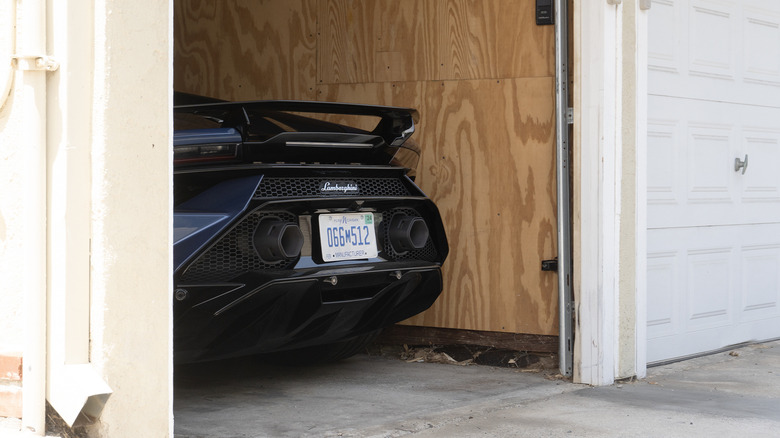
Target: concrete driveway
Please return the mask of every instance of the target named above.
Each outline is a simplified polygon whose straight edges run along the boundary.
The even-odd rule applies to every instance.
[[[319,436],[392,437],[410,435],[423,437],[484,436],[500,437],[511,436],[780,436],[780,342],[758,344],[649,370],[647,380],[596,388],[570,383],[543,372],[483,366],[462,366],[433,363],[412,363],[383,356],[360,355],[337,364],[306,367],[273,367],[245,359],[177,367],[175,379],[175,437],[278,437]]]

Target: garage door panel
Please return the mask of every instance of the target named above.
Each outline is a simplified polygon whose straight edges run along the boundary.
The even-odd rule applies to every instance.
[[[734,80],[736,72],[734,43],[736,39],[736,20],[733,19],[736,9],[733,4],[703,0],[696,0],[691,3],[688,19],[689,26],[688,41],[689,52],[688,71],[690,75],[711,77],[718,79]]]
[[[733,128],[728,126],[696,125],[690,124],[687,137],[689,154],[688,155],[686,174],[688,175],[687,194],[688,201],[693,204],[705,202],[709,203],[732,204],[734,182],[731,174],[728,170],[727,165],[731,160],[731,148],[733,132]]]
[[[746,7],[743,21],[745,41],[743,57],[744,67],[744,81],[775,87],[780,86],[780,14],[765,8]]]
[[[657,363],[672,358],[681,358],[711,351],[752,340],[757,341],[768,339],[772,336],[760,335],[754,333],[776,333],[776,327],[779,322],[775,319],[766,319],[746,324],[740,324],[708,330],[703,330],[686,333],[682,336],[686,339],[685,343],[678,342],[679,336],[670,336],[648,340],[647,359],[649,364]]]
[[[655,205],[666,204],[676,205],[680,203],[681,196],[679,192],[680,185],[677,181],[681,172],[676,168],[681,162],[680,155],[683,151],[679,147],[679,121],[673,120],[649,120],[648,125],[648,146],[647,150],[648,168],[655,170],[648,175],[648,202]]]
[[[681,258],[678,251],[648,253],[647,274],[648,290],[654,293],[653,299],[648,301],[647,323],[648,337],[653,338],[671,335],[680,332],[680,322],[679,311],[681,307],[679,302],[680,294],[676,293],[680,284],[680,262]]]
[[[648,228],[683,227],[779,222],[780,216],[780,109],[652,95],[648,99],[650,117],[648,121]],[[735,170],[735,159],[744,160],[747,154],[748,164],[745,173]]]
[[[648,155],[648,257],[647,261],[648,313],[648,358],[650,362],[704,352],[745,341],[780,336],[780,129],[780,2],[768,0],[656,0],[650,14],[649,42]],[[748,155],[747,172],[734,172],[735,158],[744,159]]]
[[[650,16],[648,61],[649,67],[649,94],[771,106],[776,106],[780,99],[780,15],[777,3],[769,0],[735,1],[707,0],[665,0],[654,2]]]
[[[682,13],[683,9],[679,1],[675,2],[671,0],[656,0],[652,6],[652,12],[649,17],[648,60],[650,69],[674,75],[680,75],[680,59],[684,56],[681,52],[683,48],[680,43],[683,37],[681,33],[681,25],[683,20]],[[657,23],[664,23],[662,27]]]
[[[755,246],[747,246],[742,249],[740,259],[742,268],[741,297],[741,312],[740,319],[745,322],[763,319],[780,317],[780,245],[759,245]]]
[[[776,203],[780,202],[780,135],[776,132],[746,131],[741,143],[745,145],[745,151],[748,156],[748,168],[744,175],[744,183],[740,198],[745,202],[759,202]]]
[[[732,309],[733,299],[732,295],[734,274],[731,261],[733,247],[720,247],[689,251],[687,255],[687,293],[686,330],[697,330],[725,326],[732,323],[733,313]]]
[[[677,228],[648,230],[648,253],[647,266],[648,296],[647,325],[649,362],[709,351],[749,340],[759,340],[777,337],[780,326],[780,224]]]
[[[650,118],[648,124],[648,227],[653,228],[724,224],[736,223],[743,213],[737,206],[738,181],[733,172],[734,154],[734,139],[738,137],[739,127],[735,125],[733,118],[724,116],[725,111],[713,111],[705,102],[661,96],[650,96],[648,101]],[[653,118],[656,114],[663,118]]]

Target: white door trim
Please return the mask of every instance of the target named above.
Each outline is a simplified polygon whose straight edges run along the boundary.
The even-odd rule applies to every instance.
[[[611,384],[614,380],[615,333],[616,259],[615,237],[617,232],[615,187],[618,162],[615,158],[617,101],[615,82],[617,46],[617,7],[600,2],[575,2],[574,7],[574,128],[573,157],[574,166],[573,197],[573,244],[575,304],[574,382],[598,385]]]
[[[576,2],[574,6],[574,37],[573,246],[575,314],[574,381],[595,385],[606,385],[621,377],[645,376],[644,351],[644,253],[645,247],[644,208],[644,122],[647,91],[643,55],[624,60],[624,54],[646,50],[646,11],[623,11],[624,7],[638,8],[636,4],[626,5],[610,5],[605,2]],[[625,167],[622,152],[624,147],[635,148],[635,159]],[[637,63],[631,77],[625,77],[624,61]],[[624,39],[627,29],[637,34]],[[624,217],[621,213],[627,206],[632,211]],[[627,142],[624,129],[633,134]],[[633,45],[624,51],[623,43]],[[628,268],[621,271],[623,261]],[[624,15],[631,18],[624,23]],[[627,230],[621,234],[621,225]]]

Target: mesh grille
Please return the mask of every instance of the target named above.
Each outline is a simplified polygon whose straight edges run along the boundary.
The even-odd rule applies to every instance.
[[[424,247],[418,250],[411,250],[404,253],[400,254],[394,250],[390,242],[389,229],[393,216],[397,214],[401,214],[411,216],[421,216],[418,212],[412,209],[404,208],[398,208],[383,212],[383,219],[381,225],[381,232],[384,238],[383,249],[388,258],[395,261],[410,260],[414,260],[435,261],[437,256],[437,252],[430,235]]]
[[[277,217],[285,221],[297,223],[297,216],[287,212],[255,212],[247,216],[213,246],[200,256],[183,274],[182,279],[186,281],[198,282],[209,281],[228,281],[240,274],[252,271],[268,269],[285,269],[295,263],[295,259],[284,260],[271,264],[264,262],[258,255],[254,247],[253,240],[254,232],[261,219],[270,216]]]
[[[409,191],[399,178],[356,178],[302,177],[297,178],[281,177],[265,177],[261,182],[255,194],[255,199],[282,198],[323,197],[333,196],[333,194],[325,194],[320,191],[320,187],[326,182],[348,182],[357,186],[358,190],[354,192],[338,193],[338,195],[355,196],[385,197],[404,196],[410,196]]]

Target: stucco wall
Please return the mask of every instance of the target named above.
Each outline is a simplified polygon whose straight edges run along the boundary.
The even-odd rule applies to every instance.
[[[23,177],[24,167],[19,165],[22,159],[20,152],[24,142],[24,132],[21,113],[15,109],[13,102],[19,93],[18,89],[7,90],[11,77],[10,58],[13,48],[13,32],[11,6],[8,1],[0,4],[0,59],[4,60],[0,66],[0,354],[21,353],[23,346],[23,329],[22,320],[24,283],[22,274],[23,242],[19,237],[23,229],[22,198],[16,194],[24,192]]]
[[[95,46],[92,169],[92,260],[91,275],[92,343],[91,360],[114,391],[96,428],[101,436],[165,436],[169,431],[172,394],[170,329],[171,245],[171,158],[169,134],[171,130],[171,59],[170,4],[156,0],[110,0],[95,3]]]
[[[15,165],[19,159],[18,148],[12,146],[23,142],[21,130],[11,128],[20,125],[20,116],[12,111],[9,104],[14,98],[12,97],[0,113],[0,130],[3,134],[0,138],[0,280],[0,302],[0,353],[21,353],[23,346],[23,334],[22,315],[24,282],[22,276],[21,262],[23,258],[23,241],[18,237],[23,227],[21,223],[22,198],[13,195],[24,190],[21,176],[22,168]]]

